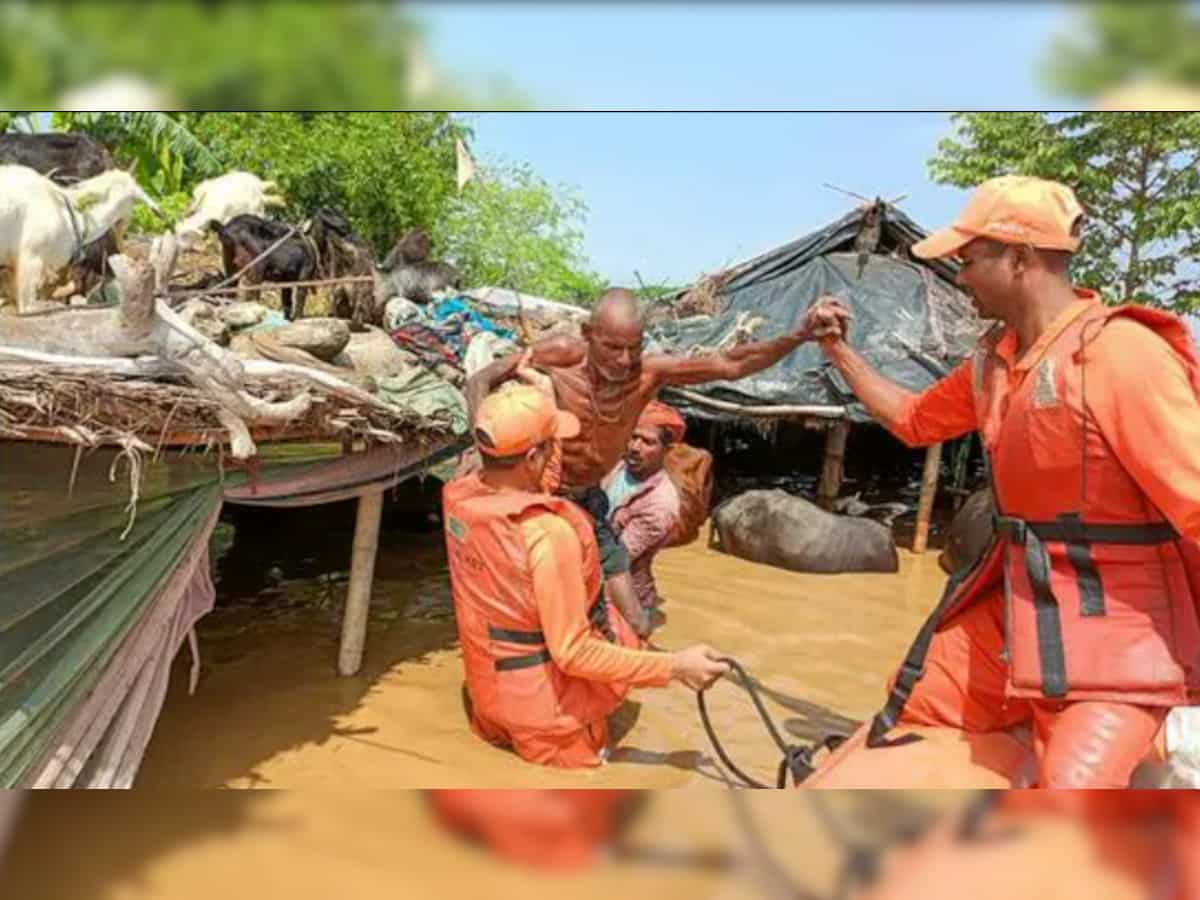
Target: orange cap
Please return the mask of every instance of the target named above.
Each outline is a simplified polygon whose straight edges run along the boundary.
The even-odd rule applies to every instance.
[[[1075,252],[1081,240],[1071,232],[1083,210],[1071,189],[1056,182],[1028,176],[1007,175],[989,179],[977,187],[966,207],[950,227],[939,230],[911,247],[913,255],[927,260],[952,255],[975,238],[985,238],[1009,244],[1026,244],[1039,248]]]
[[[476,418],[475,439],[481,452],[494,457],[516,456],[552,438],[570,438],[579,434],[580,424],[576,416],[570,413],[557,410],[552,399],[536,387],[521,385],[491,394],[481,402]]]

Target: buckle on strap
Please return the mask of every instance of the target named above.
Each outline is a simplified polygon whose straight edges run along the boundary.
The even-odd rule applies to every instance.
[[[1028,526],[1024,520],[1012,516],[996,515],[992,518],[996,534],[1019,544],[1024,544],[1028,533]]]
[[[925,674],[925,665],[914,665],[906,659],[901,665],[890,693],[889,702],[898,697],[902,705],[911,697],[914,686]]]
[[[914,683],[923,677],[926,671],[923,660],[920,665],[914,665],[909,661],[905,659],[900,668],[900,676],[897,680],[898,685],[902,679],[910,683]]]

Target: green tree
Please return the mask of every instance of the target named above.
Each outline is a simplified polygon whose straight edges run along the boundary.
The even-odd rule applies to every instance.
[[[52,122],[57,129],[86,132],[109,147],[120,165],[135,164],[138,180],[176,215],[187,205],[187,196],[198,181],[236,168],[276,181],[289,201],[284,216],[298,222],[323,205],[341,209],[382,256],[404,229],[418,225],[430,231],[454,191],[455,138],[471,136],[471,130],[445,113],[124,113],[53,113]],[[131,228],[157,227],[149,213],[136,213]]]
[[[419,225],[432,235],[455,190],[455,138],[471,136],[470,130],[446,113],[188,113],[181,120],[229,169],[243,169],[277,182],[289,204],[284,216],[299,221],[321,206],[337,207],[346,215],[360,235],[370,240],[381,257],[405,229]]]
[[[450,201],[446,216],[434,225],[433,235],[444,253],[455,260],[470,284],[500,286],[561,300],[588,304],[606,287],[603,278],[588,269],[582,250],[583,224],[588,208],[575,190],[549,185],[526,165],[504,164],[481,168],[476,180],[468,183],[461,194]]]
[[[1146,78],[1164,82],[1200,85],[1200,12],[1195,4],[1177,0],[1147,2],[1097,3],[1079,7],[1077,24],[1069,34],[1057,36],[1052,42],[1042,68],[1048,85],[1076,97],[1091,97],[1105,90]]]
[[[418,85],[423,62],[419,27],[399,4],[370,2],[316,3],[292,2],[264,3],[223,0],[159,3],[110,0],[104,3],[10,2],[0,5],[0,94],[6,107],[52,108],[63,91],[116,72],[134,72],[167,92],[180,107],[195,109],[292,109],[454,107],[471,104],[451,85]]]
[[[153,112],[54,112],[50,120],[54,130],[87,133],[109,148],[120,165],[134,164],[138,178],[148,178],[161,171],[158,193],[182,191],[188,183],[223,172],[223,162],[190,131],[179,113]]]
[[[1180,311],[1200,306],[1200,285],[1194,261],[1200,249],[1200,113],[1132,113],[1124,114],[960,113],[952,116],[956,134],[941,141],[928,167],[935,182],[968,188],[996,175],[1019,173],[1050,178],[1073,186],[1086,211],[1084,243],[1074,262],[1074,278],[1103,291],[1110,301],[1138,300]]]

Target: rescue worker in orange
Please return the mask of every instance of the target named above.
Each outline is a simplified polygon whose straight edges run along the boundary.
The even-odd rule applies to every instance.
[[[614,287],[600,296],[589,320],[582,326],[583,340],[555,336],[535,343],[527,352],[507,356],[480,370],[467,381],[465,393],[472,419],[481,402],[498,384],[517,376],[525,366],[549,375],[558,406],[573,413],[581,422],[580,434],[563,442],[561,458],[550,462],[548,490],[571,498],[586,509],[594,521],[607,588],[614,603],[643,635],[649,632],[649,622],[639,604],[630,573],[630,561],[609,525],[609,503],[599,483],[620,461],[642,411],[665,385],[693,385],[718,380],[737,380],[767,368],[813,337],[805,326],[773,340],[741,344],[718,353],[683,357],[658,353],[643,355],[643,314],[632,291]],[[472,470],[478,460],[466,460],[458,473]]]
[[[1029,177],[1003,176],[980,185],[954,224],[911,247],[917,258],[960,257],[958,280],[984,318],[1000,320],[980,340],[975,356],[920,394],[909,393],[876,373],[844,338],[853,312],[837,298],[822,298],[809,310],[809,326],[821,337],[824,352],[875,418],[909,446],[926,446],[978,430],[985,448],[997,511],[996,537],[978,562],[955,575],[893,680],[887,702],[873,722],[868,743],[877,746],[897,722],[985,732],[1030,723],[1042,787],[1126,787],[1136,765],[1147,755],[1170,707],[1195,702],[1200,694],[1200,572],[1196,542],[1200,535],[1200,372],[1189,329],[1174,315],[1139,306],[1106,307],[1097,293],[1074,286],[1067,269],[1078,246],[1082,209],[1068,186]]]
[[[474,439],[482,455],[483,469],[448,482],[442,491],[451,584],[474,730],[487,741],[512,747],[526,761],[561,767],[598,766],[608,751],[608,719],[633,687],[664,686],[674,680],[700,691],[728,670],[714,649],[701,645],[670,653],[641,650],[627,623],[604,600],[598,550],[591,519],[576,505],[539,489],[556,442],[577,437],[581,423],[572,413],[558,411],[547,393],[523,383],[499,390],[481,403],[475,418]]]

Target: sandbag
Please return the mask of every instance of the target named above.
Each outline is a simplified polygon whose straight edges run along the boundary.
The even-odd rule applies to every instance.
[[[668,449],[664,461],[664,467],[680,497],[680,515],[674,531],[665,546],[674,547],[690,543],[698,538],[701,527],[709,515],[713,490],[713,457],[708,451],[683,443],[675,443]]]

